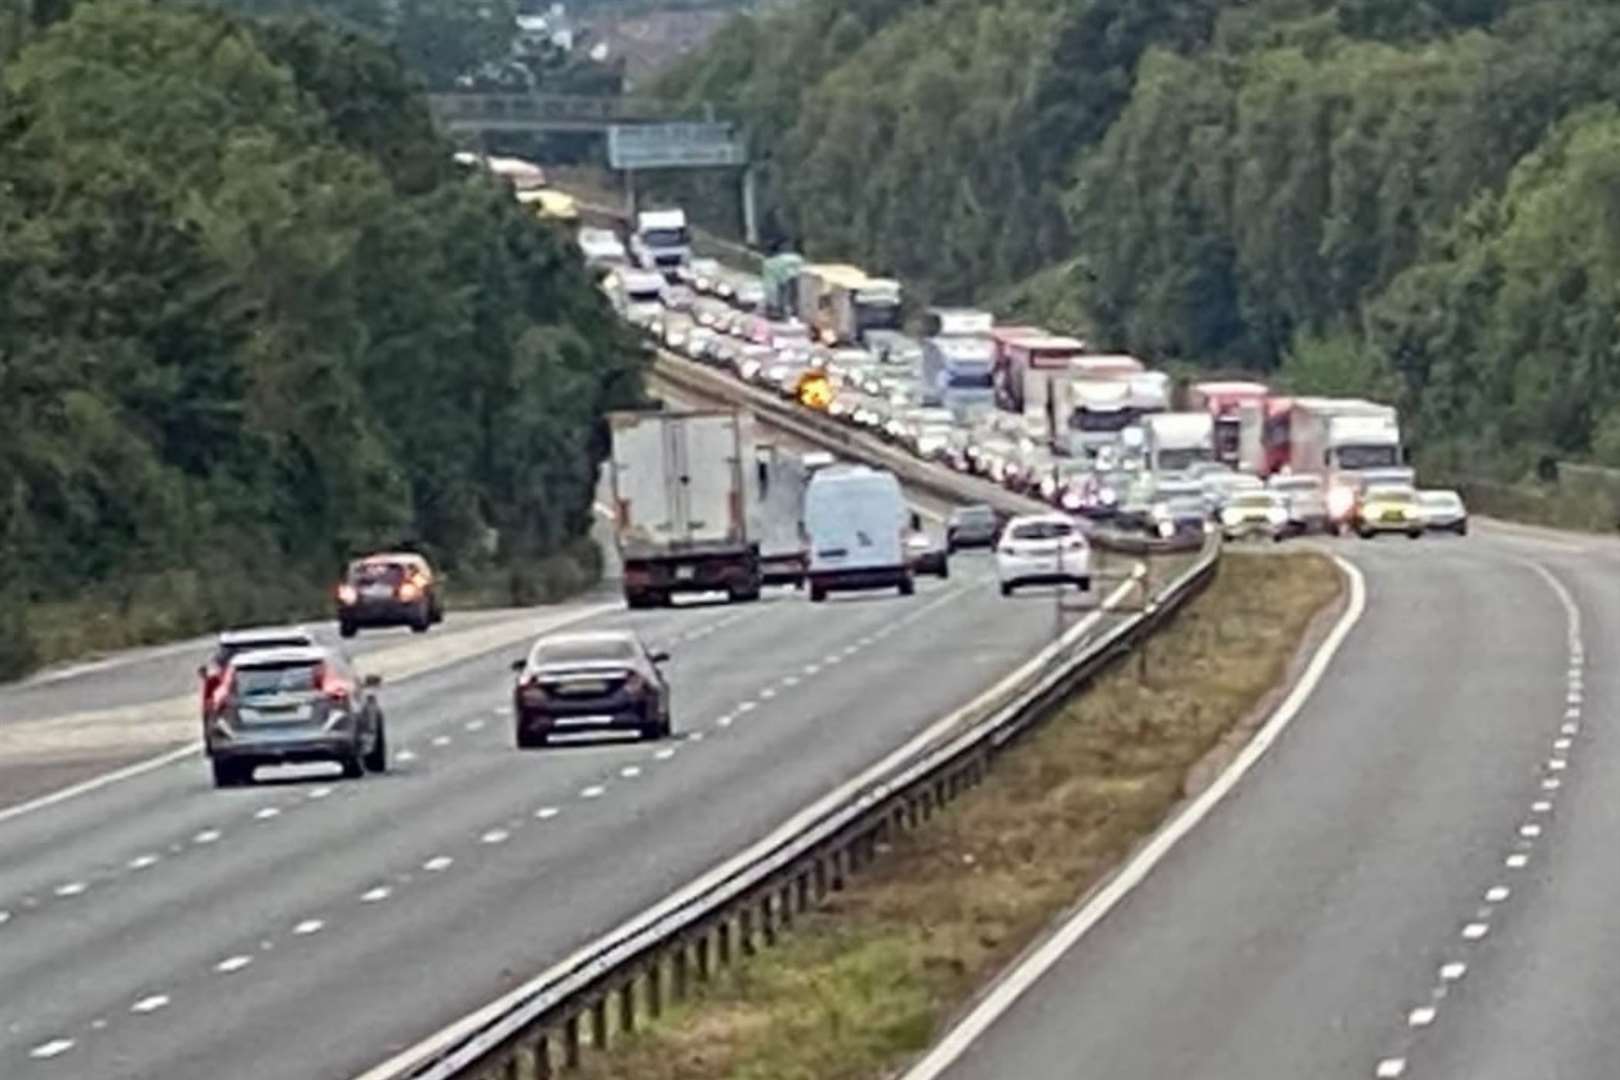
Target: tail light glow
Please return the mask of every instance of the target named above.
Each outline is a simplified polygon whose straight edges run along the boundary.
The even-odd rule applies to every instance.
[[[358,593],[356,589],[352,584],[344,583],[337,586],[336,595],[339,602],[344,605],[352,605],[358,600]]]
[[[227,671],[219,676],[213,688],[209,701],[209,711],[214,712],[219,711],[227,701],[235,685],[235,671]]]
[[[421,594],[421,586],[416,580],[412,579],[402,582],[398,589],[398,594],[400,599],[406,601],[416,600]]]
[[[328,665],[323,663],[318,667],[316,682],[317,690],[325,696],[334,700],[343,700],[350,696],[351,686]]]

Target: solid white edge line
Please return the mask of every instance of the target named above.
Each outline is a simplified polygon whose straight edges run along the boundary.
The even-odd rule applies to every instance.
[[[178,762],[199,753],[203,748],[200,740],[147,759],[136,762],[12,806],[0,809],[0,823],[22,816]],[[586,619],[614,613],[623,609],[620,605],[596,604],[553,621],[544,622],[535,632],[541,634]],[[429,667],[406,678],[438,671],[440,667]],[[494,652],[503,647],[497,647],[488,651]],[[450,662],[459,663],[468,658]]]
[[[1184,836],[1191,832],[1259,760],[1293,720],[1317,686],[1346,637],[1364,613],[1366,593],[1364,578],[1355,566],[1337,555],[1332,557],[1352,584],[1349,604],[1310,661],[1300,679],[1259,730],[1214,782],[1154,834],[1148,843],[1048,939],[1010,971],[1003,974],[988,994],[925,1055],[901,1076],[900,1080],[933,1080],[954,1064],[1009,1008],[1144,879]]]
[[[1147,570],[1139,561],[1134,571],[1093,610],[1035,656],[970,701],[939,720],[876,763],[786,820],[769,834],[657,903],[589,943],[528,981],[355,1078],[359,1080],[390,1080],[404,1069],[474,1033],[580,963],[597,949],[601,940],[619,938],[655,922],[796,835],[825,814],[944,735],[968,717],[1044,667],[1053,655],[1082,639],[1106,613],[1127,597]],[[982,582],[959,586],[908,616],[915,618]]]

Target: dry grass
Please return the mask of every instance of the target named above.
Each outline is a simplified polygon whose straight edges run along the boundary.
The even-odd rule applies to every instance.
[[[1158,824],[1181,795],[1185,774],[1280,681],[1313,617],[1336,599],[1341,579],[1326,558],[1310,553],[1227,555],[1218,580],[1150,644],[1144,665],[1134,657],[1102,678],[1058,716],[1004,756],[983,785],[923,828],[900,838],[886,856],[818,911],[802,917],[778,947],[721,974],[696,996],[606,1054],[588,1055],[583,1076],[670,1080],[833,1080],[878,1077],[926,1047],[952,1012]]]

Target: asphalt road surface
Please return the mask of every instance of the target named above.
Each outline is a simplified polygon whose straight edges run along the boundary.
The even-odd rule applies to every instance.
[[[1620,644],[1620,555],[1611,541],[1482,527],[1470,538],[1335,543],[1365,573],[1367,609],[1306,705],[1270,752],[1146,879],[976,1040],[944,1075],[952,1080],[1069,1078],[1249,1080],[1397,1076],[1459,1080],[1545,1080],[1615,1076],[1620,1030],[1612,1020],[1620,979],[1611,960],[1620,946],[1620,861],[1612,854],[1620,818],[1620,751],[1607,725],[1620,685],[1607,660]]]
[[[389,775],[348,782],[295,770],[248,790],[215,791],[195,756],[0,822],[0,987],[0,1077],[342,1080],[437,1030],[693,879],[1015,668],[1080,610],[1061,612],[1046,590],[1002,600],[985,553],[959,555],[950,580],[920,579],[916,596],[841,594],[819,606],[788,590],[770,592],[760,604],[595,614],[576,626],[634,626],[656,646],[669,647],[677,738],[653,743],[598,741],[522,754],[512,747],[508,662],[525,648],[514,642],[383,686],[395,764]],[[181,650],[19,691],[40,696],[55,686],[74,709],[86,701],[79,678],[112,697],[187,690],[195,657]]]

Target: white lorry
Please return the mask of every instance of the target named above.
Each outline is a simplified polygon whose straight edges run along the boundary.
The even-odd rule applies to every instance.
[[[1181,472],[1201,463],[1213,461],[1215,456],[1214,419],[1208,412],[1168,412],[1146,415],[1141,421],[1144,438],[1144,450],[1148,469],[1155,474]]]
[[[634,261],[642,269],[661,273],[673,280],[691,260],[691,244],[687,219],[683,210],[679,208],[638,212],[635,228],[630,238],[629,250]]]
[[[1372,471],[1400,469],[1404,464],[1397,411],[1394,407],[1364,400],[1302,397],[1293,400],[1289,418],[1289,464],[1291,473],[1321,476],[1325,487],[1330,528],[1341,529],[1353,515],[1364,475]]]
[[[667,605],[675,593],[725,591],[733,602],[758,600],[763,582],[759,543],[750,528],[748,509],[757,499],[758,488],[753,467],[751,419],[744,412],[728,410],[658,411],[610,412],[612,484],[615,506],[615,539],[623,565],[623,589],[628,606],[638,608]]]

